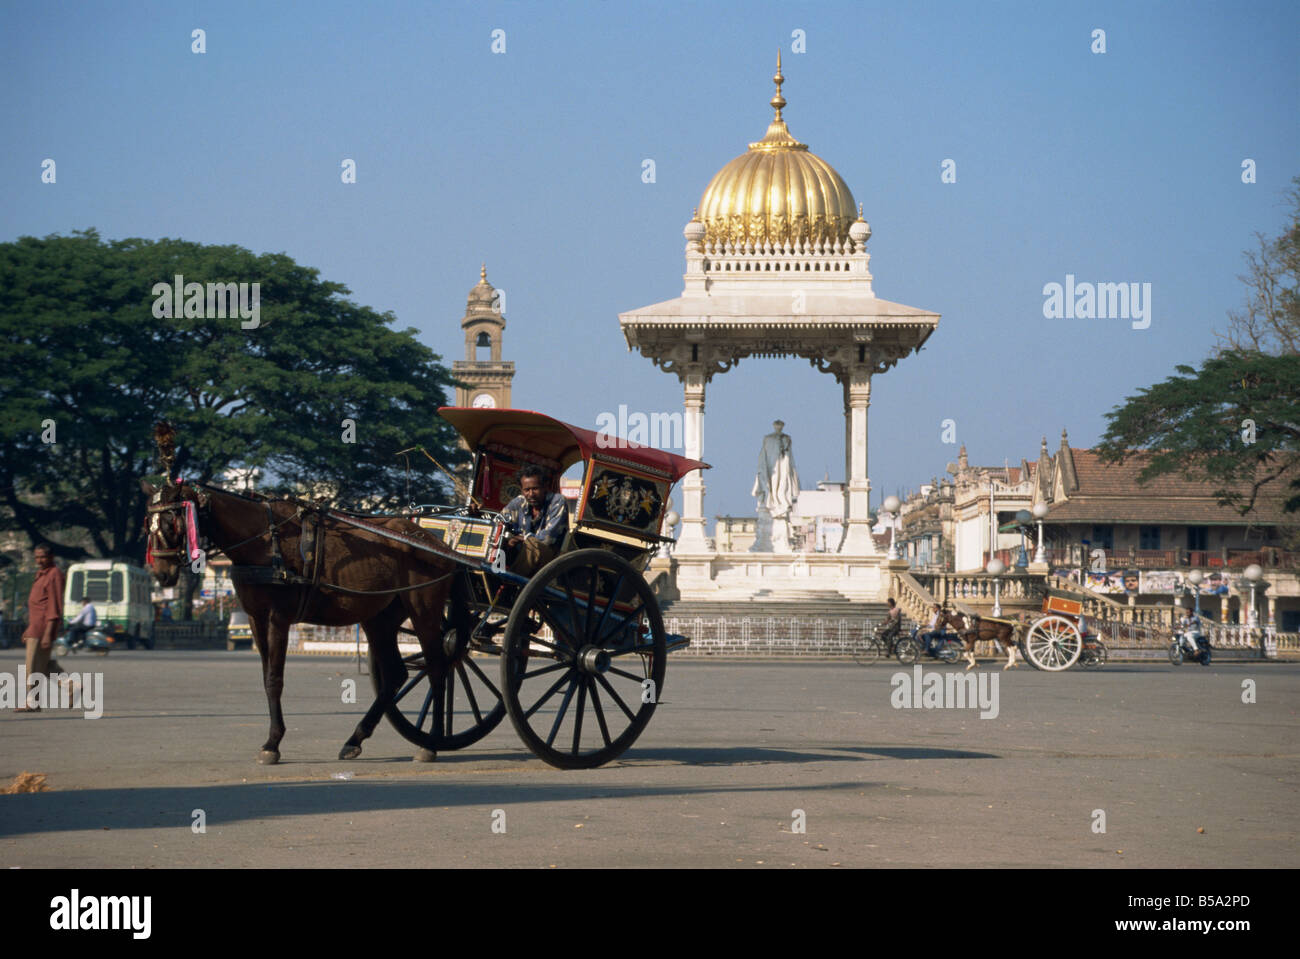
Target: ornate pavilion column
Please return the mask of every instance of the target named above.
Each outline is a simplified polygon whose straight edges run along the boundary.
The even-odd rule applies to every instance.
[[[687,364],[678,374],[684,388],[684,453],[687,458],[700,460],[702,449],[702,420],[705,402],[705,389],[708,378],[701,364]],[[683,498],[682,529],[676,548],[677,553],[708,553],[703,505],[705,487],[700,470],[694,470],[684,477],[682,483]]]
[[[871,534],[868,509],[870,488],[867,456],[868,422],[871,382],[871,366],[863,362],[849,364],[840,377],[844,392],[845,436],[845,457],[847,480],[847,516],[846,533],[838,552],[856,555],[875,555],[879,553]]]

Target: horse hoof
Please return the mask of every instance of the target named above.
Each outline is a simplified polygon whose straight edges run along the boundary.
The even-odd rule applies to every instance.
[[[414,761],[421,762],[435,762],[437,756],[436,752],[421,747],[416,753],[414,757]]]
[[[349,760],[357,758],[361,754],[362,750],[360,745],[345,744],[340,751],[338,758],[341,760]]]
[[[257,761],[259,764],[268,765],[278,764],[280,757],[278,750],[263,750],[259,752]]]

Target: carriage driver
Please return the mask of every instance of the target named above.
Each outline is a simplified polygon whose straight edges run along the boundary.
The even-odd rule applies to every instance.
[[[544,483],[546,472],[539,466],[529,465],[520,470],[521,493],[507,504],[502,515],[510,535],[507,542],[510,572],[529,577],[556,556],[568,532],[569,519],[567,505],[562,495],[557,492],[547,494]]]

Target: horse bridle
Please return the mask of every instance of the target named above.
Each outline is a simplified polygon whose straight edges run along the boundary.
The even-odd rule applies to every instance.
[[[215,550],[226,552],[268,535],[274,537],[275,529],[297,518],[298,513],[276,521],[271,513],[268,502],[268,529],[227,547],[219,546],[209,538],[209,546],[203,547],[202,523],[207,514],[209,498],[202,488],[189,484],[194,494],[194,500],[184,498],[185,482],[180,480],[165,487],[177,489],[177,497],[172,503],[147,505],[146,513],[153,516],[152,523],[147,519],[149,557],[185,556],[187,562],[197,550],[205,555]],[[156,535],[165,546],[160,518],[164,514],[170,514],[172,518],[172,531],[177,537],[177,546],[173,548],[156,549],[153,542]],[[194,525],[196,541],[191,544],[187,526],[181,518],[188,507],[194,509]],[[162,495],[160,489],[155,497]]]
[[[187,526],[183,522],[182,516],[187,508],[197,509],[206,505],[206,498],[199,490],[195,490],[197,502],[188,500],[183,497],[185,483],[180,481],[156,491],[154,500],[161,500],[164,489],[174,488],[178,491],[176,500],[170,503],[150,503],[146,509],[147,551],[146,563],[151,566],[153,557],[172,557],[184,555],[187,562],[194,550],[201,548],[198,542],[191,544]],[[168,548],[161,521],[163,514],[171,515],[172,521],[171,532],[177,536],[177,545],[173,548]],[[199,516],[195,516],[196,536],[198,531]],[[156,549],[155,537],[162,548]]]

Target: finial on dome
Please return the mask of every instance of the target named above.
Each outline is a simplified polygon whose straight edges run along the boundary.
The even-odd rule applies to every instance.
[[[481,268],[480,275],[481,281],[486,282],[486,271],[485,262],[481,263]]]
[[[781,91],[781,86],[784,81],[784,78],[781,72],[781,52],[778,48],[777,69],[772,81],[776,84],[776,92],[769,104],[775,109],[775,120],[780,121],[782,118],[781,111],[787,102],[783,97]]]
[[[858,221],[864,222],[863,213],[863,206],[860,202],[858,205]]]

